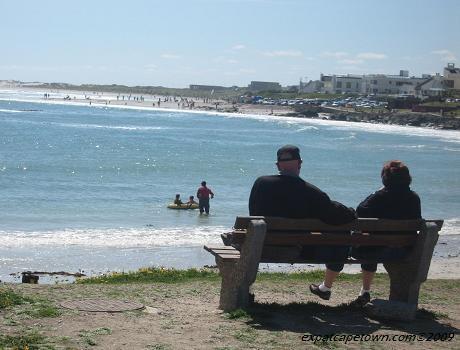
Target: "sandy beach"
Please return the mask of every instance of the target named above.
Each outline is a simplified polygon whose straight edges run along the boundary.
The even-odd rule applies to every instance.
[[[42,97],[42,101],[55,102],[65,102],[91,106],[108,106],[131,107],[160,110],[176,110],[199,111],[206,111],[224,113],[237,113],[259,115],[274,115],[281,116],[288,115],[293,112],[293,108],[286,106],[231,103],[224,100],[218,99],[208,99],[185,97],[171,97],[173,96],[116,94],[108,92],[89,92],[66,90],[55,90],[37,89],[28,87],[20,89],[25,91],[45,93],[49,94],[49,98]]]

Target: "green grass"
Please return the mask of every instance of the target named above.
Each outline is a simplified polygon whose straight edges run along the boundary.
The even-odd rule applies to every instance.
[[[55,349],[55,347],[47,342],[47,338],[35,331],[29,331],[23,333],[19,335],[0,335],[0,349],[22,349],[20,350],[27,349],[31,350],[40,349],[42,350],[47,349]]]
[[[230,319],[248,318],[251,316],[245,310],[241,309],[236,309],[236,310],[229,312],[226,315],[227,318]]]
[[[5,290],[0,290],[0,309],[8,309],[17,306],[22,305],[19,309],[15,310],[15,314],[20,315],[25,315],[32,318],[57,317],[61,314],[60,310],[56,307],[49,301],[44,299],[27,297],[20,294],[14,292],[8,289],[3,289]],[[11,322],[15,322],[12,319]]]
[[[90,331],[88,330],[80,330],[79,335],[83,340],[86,345],[94,346],[99,344],[95,341],[95,337],[103,335],[108,335],[112,334],[112,330],[109,328],[105,327],[101,327]]]
[[[109,283],[109,284],[132,283],[151,283],[155,282],[164,283],[175,283],[201,279],[210,280],[218,280],[219,278],[217,272],[209,269],[195,269],[195,268],[184,270],[165,268],[142,268],[137,271],[122,273],[112,273],[105,275],[90,278],[78,279],[76,283],[88,284]]]
[[[32,318],[47,318],[58,317],[61,313],[60,309],[57,308],[48,301],[44,300],[39,300],[34,302],[23,310],[16,312],[20,314],[26,315]]]
[[[8,308],[12,306],[24,304],[33,302],[33,299],[23,296],[12,291],[8,289],[0,289],[0,309],[3,309]]]
[[[137,271],[121,273],[116,272],[100,276],[87,278],[78,279],[76,283],[85,284],[96,284],[105,283],[110,284],[137,283],[177,283],[195,280],[218,281],[220,277],[217,270],[207,269],[193,269],[181,270],[169,268],[159,268],[153,267],[151,268],[143,268]],[[316,270],[312,271],[287,273],[281,272],[263,272],[257,274],[257,281],[296,281],[301,280],[305,282],[316,282],[321,281],[324,277],[324,270]],[[362,280],[360,274],[347,274],[341,273],[337,279],[339,281],[349,281],[353,282]],[[387,274],[376,274],[375,278],[377,281],[387,278]]]
[[[325,270],[312,270],[314,271],[292,272],[288,273],[280,272],[266,272],[258,273],[257,278],[258,281],[292,281],[315,282],[321,282],[324,278]],[[361,274],[352,274],[342,273],[337,277],[337,281],[343,281],[356,282],[361,281]],[[374,280],[378,281],[382,281],[388,278],[387,274],[381,273],[375,274]]]
[[[250,327],[246,327],[246,328],[239,330],[238,330],[234,333],[234,337],[240,341],[244,343],[254,343],[257,337],[257,333],[254,328]]]

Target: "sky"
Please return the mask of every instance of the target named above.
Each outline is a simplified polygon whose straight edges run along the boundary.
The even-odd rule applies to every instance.
[[[10,80],[50,82],[64,82],[76,84],[112,84],[186,87],[190,84],[204,84],[230,86],[246,86],[253,80],[276,81],[284,85],[296,85],[301,78],[306,81],[319,79],[319,74],[399,74],[400,69],[409,70],[410,75],[441,73],[448,62],[460,67],[460,0],[208,0],[115,0],[79,1],[29,0],[0,0],[0,80]]]

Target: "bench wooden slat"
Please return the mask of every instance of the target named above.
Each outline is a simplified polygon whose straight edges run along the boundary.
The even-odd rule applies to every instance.
[[[240,252],[234,248],[230,246],[206,246],[205,244],[204,249],[209,252],[217,258],[221,260],[235,260],[240,258]]]
[[[227,250],[231,251],[236,249],[230,246],[205,246],[205,249],[209,251],[210,250],[218,249],[221,250]]]
[[[239,259],[240,259],[240,255],[215,255],[216,259],[219,259],[221,261],[235,261]]]
[[[372,246],[388,246],[395,247],[410,246],[414,245],[418,235],[372,234],[358,234],[348,235],[329,233],[299,233],[276,231],[278,232],[267,232],[264,243],[266,245],[294,246],[297,245],[325,245]],[[244,240],[245,233],[242,231],[236,231],[233,236],[232,244],[241,244]]]
[[[234,251],[227,250],[213,249],[212,251],[214,255],[238,255],[240,254],[238,250],[232,250]]]
[[[418,231],[423,224],[424,220],[395,220],[371,218],[360,218],[353,221],[353,222],[342,225],[333,225],[327,224],[317,219],[294,219],[274,217],[263,217],[249,216],[245,217],[241,216],[236,218],[234,229],[238,230],[243,229],[247,229],[250,220],[261,219],[267,223],[267,231],[278,230],[298,230],[323,231],[353,231],[376,232],[411,231]]]

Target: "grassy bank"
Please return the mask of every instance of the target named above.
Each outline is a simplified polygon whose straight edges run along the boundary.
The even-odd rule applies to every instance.
[[[116,274],[80,280],[74,284],[50,285],[32,285],[26,284],[0,285],[0,349],[112,349],[116,348],[137,349],[186,349],[190,348],[211,349],[358,349],[386,349],[459,348],[460,306],[460,280],[428,280],[422,287],[417,321],[411,323],[387,322],[368,318],[364,313],[349,306],[349,302],[355,298],[360,288],[360,275],[342,274],[336,284],[330,301],[319,300],[308,292],[308,283],[322,281],[323,271],[287,273],[260,273],[254,285],[255,304],[247,309],[226,314],[217,310],[220,288],[220,278],[214,269],[200,269],[180,270],[156,269],[142,269],[134,273]],[[429,333],[455,334],[449,342],[412,341],[385,342],[379,341],[301,341],[304,335],[338,334],[343,336],[364,334],[379,335],[410,335]],[[60,302],[81,299],[118,299],[142,303],[147,307],[143,310],[118,313],[95,313],[64,309],[59,306]],[[388,277],[384,274],[377,274],[372,296],[386,299],[388,292]]]
[[[116,272],[88,278],[83,278],[77,279],[76,283],[81,284],[96,284],[107,283],[111,284],[134,283],[175,283],[197,281],[197,280],[214,282],[220,279],[217,269],[212,269],[208,268],[198,269],[193,268],[185,270],[181,270],[168,268],[142,268],[137,271],[120,273]],[[257,281],[277,282],[288,281],[297,281],[312,282],[317,281],[323,278],[324,271],[320,270],[308,271],[287,273],[281,272],[260,272],[257,276]],[[361,277],[357,274],[344,274],[338,276],[338,281],[353,281],[358,282]],[[387,274],[376,274],[375,280],[385,279]]]

